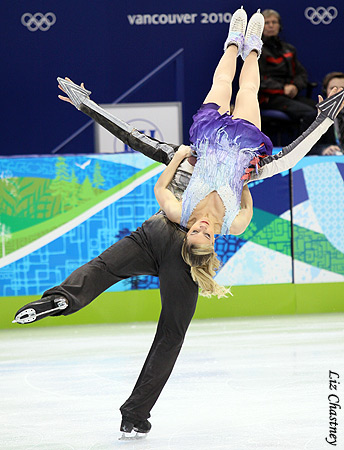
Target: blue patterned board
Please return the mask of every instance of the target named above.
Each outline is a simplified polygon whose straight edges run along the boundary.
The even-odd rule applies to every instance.
[[[0,296],[39,295],[47,289],[62,282],[71,272],[99,254],[112,244],[140,226],[142,222],[159,209],[152,190],[159,175],[154,175],[129,192],[59,237],[22,258],[5,266],[0,269]],[[229,280],[230,284],[261,284],[291,281],[291,264],[288,226],[290,222],[289,185],[288,177],[280,175],[268,180],[252,184],[251,190],[256,210],[254,218],[244,238],[233,236],[219,237],[216,242],[216,250],[223,264],[218,280]],[[342,281],[338,272],[338,251],[343,252],[344,213],[343,162],[332,157],[314,158],[308,163],[304,162],[301,169],[294,169],[294,224],[299,227],[299,236],[304,236],[308,249],[314,243],[314,249],[321,242],[337,251],[333,273],[328,263],[326,271],[321,268],[322,256],[313,251],[313,259],[309,260],[309,252],[296,261],[296,278],[301,282],[324,281]],[[0,158],[1,182],[5,184],[11,178],[36,178],[54,179],[56,160],[63,157],[68,167],[81,172],[80,182],[88,176],[93,181],[95,162],[99,162],[104,180],[101,190],[105,192],[149,165],[151,161],[139,155],[132,154],[121,157],[117,155],[95,155],[31,158]],[[159,284],[157,277],[143,276],[123,281],[109,289],[113,291],[157,288]],[[7,223],[1,223],[2,237],[1,248],[6,250],[5,234]],[[298,241],[298,249],[303,247]]]
[[[141,225],[144,220],[158,211],[158,205],[155,199],[153,190],[157,175],[135,189],[127,195],[104,209],[59,238],[19,260],[0,269],[1,284],[0,289],[0,296],[23,295],[36,295],[55,285],[61,283],[72,271],[98,255],[113,243]],[[126,290],[132,287],[123,285],[123,281],[120,286],[116,286],[113,290]]]

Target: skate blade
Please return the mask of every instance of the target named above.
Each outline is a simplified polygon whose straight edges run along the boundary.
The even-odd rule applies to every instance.
[[[118,438],[119,440],[126,441],[141,440],[147,437],[147,433],[137,433],[139,432],[127,433],[123,432],[121,437]]]
[[[18,314],[12,322],[13,323],[23,324],[30,323],[34,321],[35,321],[37,315],[35,310],[33,308],[29,308],[25,310]]]
[[[56,300],[56,307],[52,309],[38,313],[36,313],[35,309],[32,308],[28,308],[24,310],[16,316],[12,323],[25,324],[34,322],[37,318],[38,317],[42,315],[47,315],[47,316],[51,315],[51,313],[62,310],[66,309],[68,306],[68,304],[65,299],[60,299]]]

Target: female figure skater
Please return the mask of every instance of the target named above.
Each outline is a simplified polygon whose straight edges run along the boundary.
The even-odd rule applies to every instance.
[[[171,162],[159,178],[154,190],[157,201],[170,220],[180,224],[188,229],[182,250],[183,259],[190,265],[192,277],[202,290],[202,294],[207,296],[214,294],[220,297],[231,291],[212,280],[219,263],[214,250],[214,234],[231,234],[238,235],[244,232],[251,220],[253,211],[251,197],[247,188],[243,190],[244,181],[250,178],[254,165],[262,167],[265,158],[272,153],[272,144],[269,138],[260,131],[261,123],[259,105],[257,96],[260,82],[258,59],[261,53],[262,44],[261,37],[264,26],[264,17],[259,11],[252,16],[246,28],[247,16],[242,7],[234,13],[230,25],[229,35],[225,43],[225,51],[215,71],[212,87],[203,104],[195,116],[190,131],[191,148],[183,145],[177,152]],[[192,150],[197,155],[197,161],[191,178],[180,203],[167,188],[181,160],[190,155]],[[231,87],[236,68],[236,58],[240,54],[244,61],[239,80],[239,91],[236,98],[233,116],[227,114],[231,97]],[[296,142],[283,149],[280,157],[285,156],[297,147],[297,153],[288,161],[293,165],[304,155],[298,146],[300,142]],[[286,169],[285,165],[281,163],[278,172]],[[269,163],[276,159],[270,156]]]
[[[253,159],[258,156],[272,154],[272,144],[269,138],[260,131],[260,111],[257,97],[260,81],[258,61],[262,46],[261,36],[264,26],[264,17],[258,12],[251,17],[246,30],[247,16],[243,8],[234,13],[230,25],[229,35],[225,43],[225,51],[215,71],[212,87],[200,109],[195,116],[190,132],[191,147],[184,146],[179,149],[172,161],[160,177],[155,187],[155,194],[159,204],[169,219],[189,229],[182,251],[183,258],[190,265],[193,278],[200,286],[205,295],[216,294],[221,296],[230,291],[214,282],[213,277],[219,265],[214,249],[214,234],[241,234],[251,221],[253,211],[251,195],[246,187],[240,209],[240,203],[244,182],[241,178]],[[197,162],[190,182],[180,203],[167,188],[180,161],[191,154],[191,148],[197,154]],[[239,54],[244,60],[239,81],[239,91],[236,98],[233,116],[227,114],[231,100],[232,84],[236,69],[236,60]]]

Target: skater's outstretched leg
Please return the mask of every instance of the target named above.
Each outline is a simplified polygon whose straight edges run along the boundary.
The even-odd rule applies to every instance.
[[[224,113],[228,111],[230,107],[230,103],[232,92],[232,82],[234,78],[236,70],[236,62],[237,56],[241,53],[243,45],[247,19],[246,12],[241,8],[234,13],[231,20],[228,37],[225,43],[224,53],[217,66],[214,74],[212,87],[205,99],[203,103],[215,103],[220,106],[219,111],[220,113]]]
[[[258,93],[260,82],[257,55],[253,50],[247,57],[242,68],[239,80],[239,90],[236,97],[235,106],[233,113],[233,119],[238,119],[238,118],[246,120],[254,124],[259,130],[261,127],[260,111],[258,99]]]
[[[264,26],[264,16],[257,11],[251,18],[247,26],[245,38],[243,54],[244,62],[240,75],[239,82],[239,90],[236,97],[235,106],[233,114],[234,119],[238,118],[246,120],[254,124],[257,128],[261,129],[261,122],[258,98],[258,92],[260,84],[260,78],[258,62],[258,58],[260,54],[262,45],[261,37]]]
[[[20,324],[27,324],[49,316],[64,315],[72,314],[86,306],[109,287],[118,282],[131,276],[146,275],[154,275],[158,277],[157,264],[152,255],[151,249],[147,247],[145,237],[140,228],[138,230],[114,244],[97,257],[76,270],[59,285],[48,290],[44,293],[42,299],[24,306],[15,314],[15,321]]]
[[[210,103],[214,103],[220,106],[219,111],[220,113],[224,113],[229,110],[232,91],[232,82],[235,75],[236,67],[236,60],[238,53],[238,48],[234,45],[230,45],[223,55],[215,71],[213,79],[213,83],[211,88],[203,103],[205,104]]]

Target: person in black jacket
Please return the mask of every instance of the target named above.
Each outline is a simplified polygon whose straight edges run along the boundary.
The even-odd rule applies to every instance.
[[[259,62],[261,78],[259,95],[260,109],[272,109],[284,112],[293,120],[297,123],[301,123],[301,130],[305,129],[312,123],[316,116],[317,112],[313,100],[299,96],[299,93],[307,86],[308,78],[307,71],[297,58],[296,50],[294,46],[280,39],[279,34],[281,30],[281,19],[280,14],[276,11],[271,9],[267,9],[262,12],[265,19],[265,23],[262,40],[264,44]]]
[[[334,122],[334,126],[328,129],[328,131],[323,135],[315,146],[311,150],[308,154],[311,155],[340,155],[344,154],[344,113],[341,111],[336,118]],[[344,88],[344,72],[329,72],[324,78],[322,82],[322,95],[328,97],[330,92],[335,87],[340,88]]]

